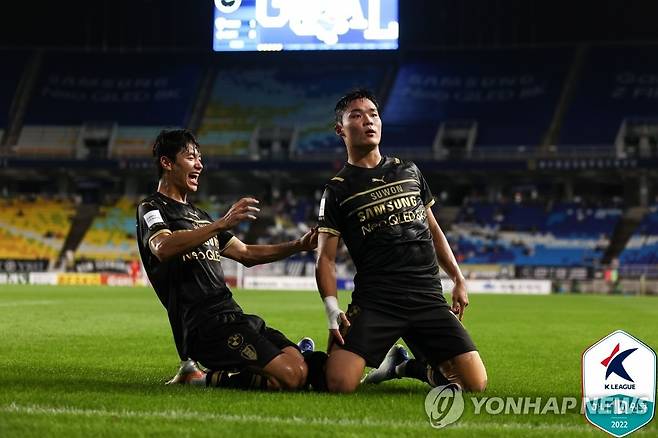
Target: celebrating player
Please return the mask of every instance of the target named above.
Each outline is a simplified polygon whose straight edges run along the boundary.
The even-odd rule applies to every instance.
[[[331,350],[326,365],[326,378],[329,392],[353,392],[360,383],[365,366],[377,367],[363,379],[363,383],[376,383],[398,377],[414,377],[435,386],[455,382],[467,391],[484,391],[487,381],[486,370],[473,342],[460,321],[468,302],[465,281],[447,241],[432,212],[433,198],[427,183],[418,168],[412,162],[381,156],[379,148],[382,127],[378,104],[374,96],[366,90],[357,90],[340,99],[335,108],[336,121],[335,130],[347,147],[348,161],[335,177],[330,180],[322,197],[319,212],[319,237],[316,281],[328,315]],[[344,240],[356,267],[355,286],[351,302],[345,314],[338,306],[336,287],[335,259],[340,237]],[[445,301],[439,276],[439,264],[454,281],[451,306]],[[416,357],[411,360],[402,345],[392,345],[402,337]]]
[[[248,266],[276,261],[301,251],[313,250],[317,244],[317,231],[313,228],[298,240],[275,245],[247,245],[227,231],[241,222],[256,219],[258,200],[244,197],[235,203],[221,219],[213,221],[207,213],[187,201],[187,194],[196,192],[203,167],[197,141],[188,130],[161,131],[152,149],[160,177],[157,192],[140,202],[137,211],[138,245],[141,258],[149,278],[161,302],[167,310],[178,353],[183,362],[173,382],[232,388],[297,389],[307,384],[309,371],[304,358],[313,364],[313,358],[325,354],[318,352],[302,355],[299,348],[280,332],[267,326],[259,316],[244,314],[226,284],[220,261],[222,255]],[[312,350],[312,342],[306,337],[300,345],[306,350]],[[215,371],[206,373],[198,369],[194,360]]]

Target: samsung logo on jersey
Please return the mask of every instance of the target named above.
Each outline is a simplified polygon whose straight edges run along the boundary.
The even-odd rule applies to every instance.
[[[368,207],[357,213],[360,222],[364,222],[369,219],[388,212],[392,212],[406,208],[416,207],[418,204],[418,198],[415,196],[404,196],[406,197],[399,198],[375,205],[371,207]]]

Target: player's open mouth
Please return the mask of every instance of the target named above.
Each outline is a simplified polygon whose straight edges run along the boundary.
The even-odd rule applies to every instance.
[[[194,185],[198,185],[198,179],[200,174],[196,172],[194,172],[187,175],[192,184]]]
[[[376,131],[372,129],[368,129],[367,131],[366,129],[366,135],[370,136],[372,135],[376,135]]]

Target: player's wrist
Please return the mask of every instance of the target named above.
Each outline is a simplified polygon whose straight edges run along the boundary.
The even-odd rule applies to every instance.
[[[339,327],[338,319],[343,311],[339,308],[337,298],[336,296],[327,296],[323,299],[325,307],[325,310],[328,322],[328,329],[338,329]]]
[[[227,224],[225,219],[223,217],[214,222],[214,231],[217,233],[230,230]]]

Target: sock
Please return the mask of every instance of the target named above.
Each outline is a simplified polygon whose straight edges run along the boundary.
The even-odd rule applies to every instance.
[[[434,387],[442,385],[446,385],[450,383],[448,379],[437,369],[434,369],[425,362],[414,359],[409,359],[396,367],[396,374],[400,377],[407,377],[414,378],[427,383]]]
[[[244,370],[237,372],[230,372],[223,370],[217,371],[208,371],[206,378],[206,387],[213,387],[239,389],[257,389],[266,390],[268,379],[264,376],[248,371]]]
[[[314,351],[312,352],[306,352],[303,354],[308,370],[306,385],[312,390],[320,392],[327,392],[327,387],[325,365],[328,357],[326,353],[319,351]]]
[[[396,375],[399,377],[408,377],[417,379],[427,383],[429,383],[428,378],[428,368],[426,363],[415,359],[410,359],[396,366]]]
[[[445,377],[438,368],[439,367],[434,368],[427,366],[427,373],[428,383],[433,387],[441,386],[453,383]]]

